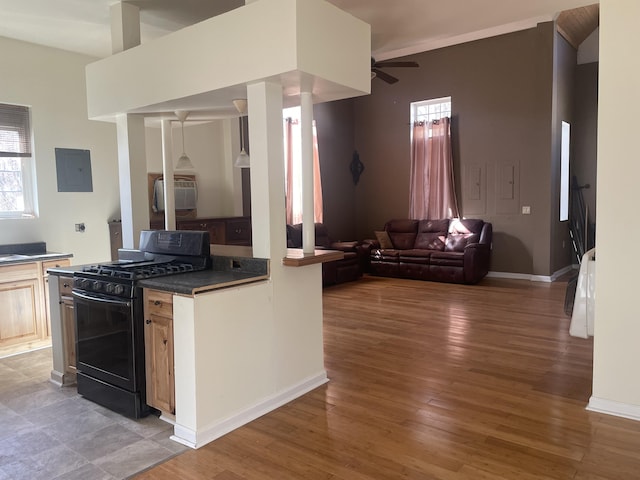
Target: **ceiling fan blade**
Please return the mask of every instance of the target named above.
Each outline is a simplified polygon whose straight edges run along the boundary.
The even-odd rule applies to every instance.
[[[386,82],[390,84],[395,84],[398,80],[397,78],[390,75],[376,68],[373,68],[372,71],[377,75],[375,76]]]
[[[373,66],[377,68],[390,67],[419,67],[419,64],[417,62],[409,61],[384,61],[380,62],[376,62]]]

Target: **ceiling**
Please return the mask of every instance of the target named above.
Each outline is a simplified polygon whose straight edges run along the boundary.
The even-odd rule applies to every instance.
[[[535,26],[537,22],[553,20],[562,11],[593,4],[593,0],[397,0],[327,0],[333,4],[370,24],[372,28],[372,52],[378,61]],[[103,58],[111,54],[109,6],[118,0],[0,0],[0,36],[7,37]],[[211,17],[244,5],[244,0],[132,0],[127,2],[140,7],[142,43]]]

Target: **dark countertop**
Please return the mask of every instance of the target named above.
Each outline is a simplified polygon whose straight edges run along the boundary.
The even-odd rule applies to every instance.
[[[247,273],[232,271],[225,271],[205,270],[203,271],[171,275],[142,280],[137,284],[143,287],[175,293],[189,295],[236,285],[260,281],[268,278],[268,274]]]
[[[137,284],[144,288],[149,288],[181,294],[190,295],[221,288],[264,280],[269,277],[269,261],[264,259],[212,255],[212,269],[195,272],[176,274],[140,280]],[[86,265],[75,265],[48,269],[49,274],[61,276],[73,276],[74,272],[81,271]]]
[[[74,255],[66,253],[46,252],[44,253],[22,254],[0,254],[0,266],[7,265],[25,263],[40,261],[46,261],[70,258]]]

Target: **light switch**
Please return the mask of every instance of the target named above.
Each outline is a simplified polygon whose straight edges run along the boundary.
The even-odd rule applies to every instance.
[[[525,215],[529,215],[531,212],[531,207],[529,206],[522,206],[522,214]]]

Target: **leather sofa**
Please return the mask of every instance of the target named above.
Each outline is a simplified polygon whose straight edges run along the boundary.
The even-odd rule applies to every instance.
[[[431,220],[395,219],[387,222],[384,227],[384,232],[376,232],[377,240],[371,240],[370,272],[376,275],[456,283],[473,284],[481,280],[489,271],[492,236],[492,224],[479,219],[445,219]],[[382,246],[379,239],[388,244]]]
[[[365,267],[368,263],[370,252],[370,245],[355,241],[339,241],[335,242],[331,240],[327,227],[321,223],[315,223],[315,241],[316,249],[326,249],[342,251],[344,254],[344,259],[322,263],[322,280],[323,286],[328,286],[359,279],[362,275]],[[287,244],[288,248],[302,248],[302,224],[297,224],[293,225],[287,225]]]

